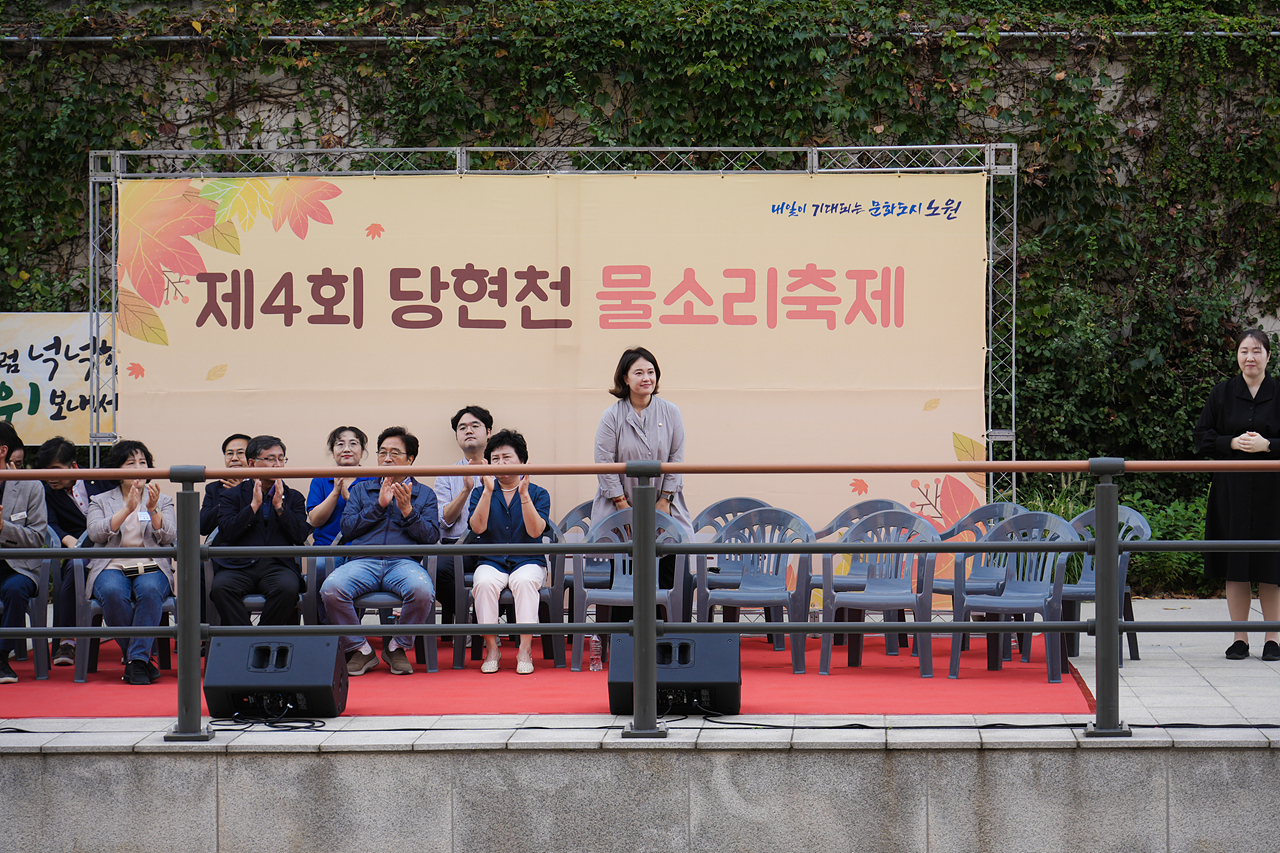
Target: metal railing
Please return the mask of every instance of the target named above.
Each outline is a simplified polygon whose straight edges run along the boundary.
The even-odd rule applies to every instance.
[[[657,636],[670,625],[656,618],[657,559],[668,554],[778,553],[783,554],[1066,552],[1092,554],[1096,575],[1095,619],[1035,622],[1036,633],[1086,633],[1096,638],[1095,720],[1085,733],[1090,736],[1125,736],[1130,733],[1119,717],[1120,635],[1126,632],[1280,631],[1280,622],[1121,622],[1118,568],[1120,551],[1280,551],[1280,540],[1198,540],[1120,542],[1118,535],[1118,487],[1112,478],[1126,472],[1280,470],[1280,462],[1166,462],[1097,458],[1086,461],[1002,463],[998,462],[844,465],[711,465],[647,462],[582,465],[473,466],[475,475],[518,472],[533,475],[624,474],[639,481],[634,493],[631,543],[569,543],[506,545],[501,550],[513,554],[630,554],[634,561],[634,615],[632,623],[561,622],[551,625],[555,634],[631,633],[634,637],[634,703],[632,723],[623,731],[623,737],[666,737],[657,714]],[[776,544],[656,543],[656,477],[664,474],[751,473],[968,473],[1086,472],[1100,479],[1095,488],[1096,539],[1072,542],[964,542],[855,544],[827,542]],[[202,560],[213,557],[347,555],[347,546],[211,547],[200,542],[198,482],[222,478],[304,478],[353,474],[350,468],[207,469],[197,466],[177,466],[167,469],[88,469],[77,472],[82,479],[167,479],[182,486],[176,498],[177,542],[166,548],[93,547],[95,557],[158,556],[175,558],[178,585],[198,590]],[[383,635],[386,626],[321,625],[215,626],[200,622],[198,596],[177,597],[177,625],[165,627],[24,627],[0,629],[0,637],[177,637],[178,720],[166,740],[208,740],[213,732],[201,726],[200,642],[212,637],[263,634],[283,636]],[[806,635],[869,633],[926,634],[993,633],[993,622],[913,623],[821,622],[771,623],[768,629],[802,643]],[[401,635],[542,634],[549,631],[547,623],[521,624],[432,624],[396,626]],[[361,546],[362,556],[467,556],[493,553],[493,545],[427,545],[421,546]],[[681,634],[758,633],[757,623],[679,623]],[[399,467],[395,473],[422,476],[456,476],[456,466]],[[46,548],[4,548],[0,558],[50,558]],[[44,470],[0,471],[0,480],[36,480],[48,475]],[[56,559],[73,558],[84,549],[60,549]]]

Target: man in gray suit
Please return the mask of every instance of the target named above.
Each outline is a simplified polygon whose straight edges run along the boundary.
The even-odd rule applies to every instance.
[[[47,516],[42,483],[38,480],[14,481],[0,481],[0,547],[31,548],[45,546]],[[29,600],[37,594],[36,579],[40,564],[39,558],[0,560],[0,602],[4,609],[1,626],[7,628],[25,626]],[[24,448],[12,424],[0,421],[0,469],[5,468],[13,452]],[[0,639],[0,684],[17,682],[17,676],[7,661],[17,642],[13,638]],[[48,642],[38,638],[36,642]]]

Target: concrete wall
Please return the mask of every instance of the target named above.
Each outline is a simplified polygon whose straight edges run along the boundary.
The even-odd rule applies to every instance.
[[[479,853],[517,851],[769,851],[894,851],[1118,851],[1274,851],[1280,803],[1280,756],[1263,730],[1143,730],[1130,740],[1085,740],[1078,730],[678,728],[664,741],[623,740],[615,729],[383,730],[222,734],[210,744],[165,744],[159,732],[0,735],[0,851],[161,851],[251,853],[399,850]]]

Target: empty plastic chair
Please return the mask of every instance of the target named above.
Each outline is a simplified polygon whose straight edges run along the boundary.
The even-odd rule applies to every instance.
[[[1063,619],[1069,621],[1079,619],[1079,602],[1096,600],[1096,573],[1092,554],[1084,553],[1079,581],[1063,585]],[[1118,516],[1119,526],[1118,535],[1120,541],[1149,541],[1152,533],[1149,523],[1141,513],[1127,506],[1120,506]],[[1131,552],[1122,550],[1119,555],[1118,568],[1118,580],[1123,608],[1123,620],[1134,621],[1131,591],[1127,583],[1127,573]],[[1094,539],[1095,519],[1095,509],[1089,509],[1071,520],[1072,527],[1087,541]],[[1073,633],[1066,635],[1066,651],[1068,656],[1078,655],[1079,634]],[[1128,632],[1130,660],[1140,659],[1136,632]]]

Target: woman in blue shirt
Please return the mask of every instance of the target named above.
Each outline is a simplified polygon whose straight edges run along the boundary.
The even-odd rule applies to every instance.
[[[482,476],[482,485],[473,490],[470,500],[470,526],[479,544],[527,544],[540,542],[550,523],[550,497],[546,490],[529,482],[528,475],[513,474],[502,476]],[[484,555],[479,557],[473,581],[476,615],[481,624],[497,623],[499,597],[503,588],[510,588],[514,599],[517,623],[534,623],[538,621],[539,596],[547,571],[546,558],[541,555]],[[512,430],[501,430],[490,438],[485,449],[485,462],[494,465],[518,465],[528,462],[527,444],[520,434]],[[523,633],[519,639],[516,672],[522,675],[533,674],[532,635]],[[482,673],[497,673],[501,656],[496,635],[486,635]]]

